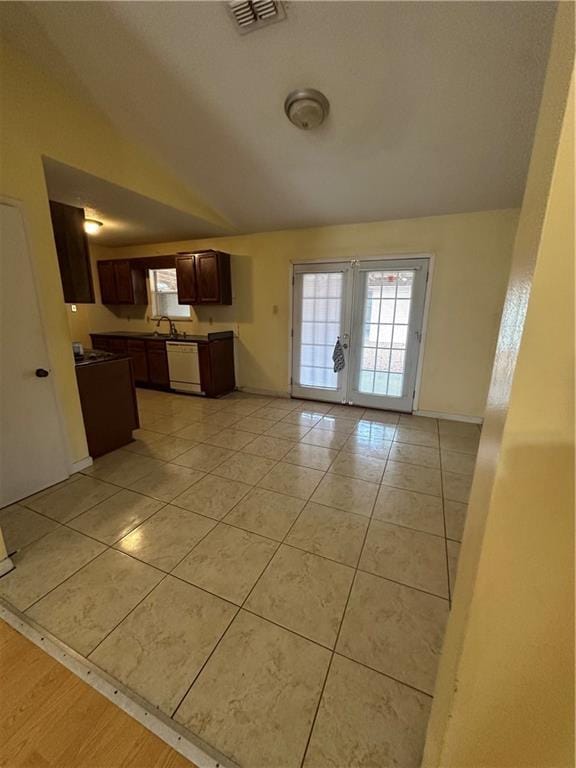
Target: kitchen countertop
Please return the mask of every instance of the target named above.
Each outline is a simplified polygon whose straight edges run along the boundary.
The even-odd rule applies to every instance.
[[[98,350],[86,349],[81,356],[74,355],[76,367],[91,365],[118,360],[131,359],[129,355],[122,353],[114,353]]]
[[[233,331],[223,331],[208,333],[207,335],[181,334],[173,338],[168,334],[158,334],[142,332],[93,332],[90,336],[100,336],[126,338],[133,338],[145,340],[170,341],[197,343],[207,342],[218,339],[233,338]]]

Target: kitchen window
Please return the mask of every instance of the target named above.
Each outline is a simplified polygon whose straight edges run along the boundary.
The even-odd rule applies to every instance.
[[[169,268],[167,269],[153,269],[149,270],[150,287],[152,310],[153,316],[157,318],[164,316],[175,319],[190,318],[190,308],[186,305],[179,305],[178,300],[176,274],[176,268]]]

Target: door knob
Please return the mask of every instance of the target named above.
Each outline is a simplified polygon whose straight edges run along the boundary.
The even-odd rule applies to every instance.
[[[48,370],[42,368],[38,368],[35,372],[35,375],[40,378],[48,377],[49,375],[49,371],[46,371]]]

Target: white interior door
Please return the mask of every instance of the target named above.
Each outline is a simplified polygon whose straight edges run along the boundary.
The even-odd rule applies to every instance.
[[[295,397],[315,399],[332,402],[342,402],[347,400],[349,335],[352,290],[351,277],[351,263],[294,265],[293,294],[292,371],[292,393]],[[343,346],[346,363],[344,371],[336,374],[332,357],[336,342],[339,337]]]
[[[30,259],[21,212],[17,207],[0,203],[0,334],[2,339],[0,357],[0,508],[69,477],[64,438],[60,421],[40,315]]]
[[[429,262],[427,258],[405,258],[320,264],[294,265],[292,392],[293,396],[408,412],[412,411],[420,349]],[[339,337],[344,348],[345,366],[343,371],[335,374],[332,356],[335,343]]]
[[[349,375],[349,400],[359,405],[408,412],[412,411],[421,340],[428,267],[428,259],[403,259],[396,261],[388,260],[359,262],[356,268],[354,291],[354,304],[351,339],[351,357]]]

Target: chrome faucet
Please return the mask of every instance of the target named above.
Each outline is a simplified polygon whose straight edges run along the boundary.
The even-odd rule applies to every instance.
[[[178,332],[174,323],[169,317],[165,316],[161,316],[156,323],[156,327],[159,327],[162,320],[167,320],[169,323],[169,334],[171,338],[175,338],[178,336]]]

